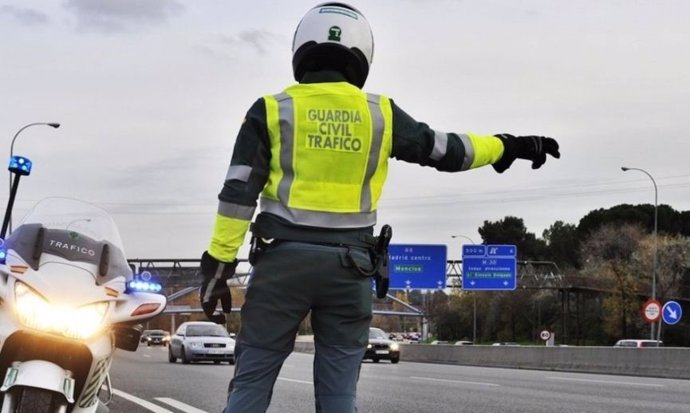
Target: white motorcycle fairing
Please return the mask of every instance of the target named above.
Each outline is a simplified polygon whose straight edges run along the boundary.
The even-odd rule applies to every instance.
[[[83,202],[64,198],[49,198],[38,203],[6,241],[7,251],[6,264],[0,266],[0,377],[6,377],[0,392],[3,413],[9,404],[21,398],[22,390],[29,388],[40,389],[57,394],[57,399],[67,401],[66,413],[94,413],[98,407],[100,389],[107,379],[115,347],[134,352],[142,327],[136,323],[161,314],[167,303],[164,295],[129,290],[126,283],[134,277],[125,257],[118,231],[112,219],[104,210]]]

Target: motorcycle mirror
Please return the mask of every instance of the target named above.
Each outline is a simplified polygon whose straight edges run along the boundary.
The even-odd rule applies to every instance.
[[[110,262],[110,248],[108,244],[104,244],[102,250],[100,258],[99,267],[99,275],[103,277],[107,274]]]
[[[136,351],[138,347],[143,329],[143,327],[140,323],[136,325],[116,325],[113,327],[114,339],[114,343],[115,347],[126,351]]]

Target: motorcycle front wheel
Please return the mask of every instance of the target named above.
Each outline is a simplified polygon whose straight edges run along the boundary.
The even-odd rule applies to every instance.
[[[43,389],[31,387],[19,386],[11,389],[5,396],[1,413],[65,413],[67,409],[67,404],[64,396],[55,392]]]

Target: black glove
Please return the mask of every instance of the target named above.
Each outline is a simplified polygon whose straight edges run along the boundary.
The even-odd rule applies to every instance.
[[[218,324],[225,324],[225,316],[222,314],[214,314],[219,300],[220,300],[223,313],[230,313],[232,309],[231,293],[226,281],[234,275],[238,261],[236,259],[230,263],[218,261],[206,251],[202,254],[201,263],[201,272],[203,279],[200,291],[200,300],[202,308],[206,316],[209,320]]]
[[[526,159],[532,161],[532,169],[539,169],[546,161],[546,155],[548,154],[556,158],[560,158],[559,146],[556,140],[550,137],[534,136],[520,136],[516,137],[509,134],[494,135],[501,140],[504,146],[504,152],[502,158],[491,166],[500,174],[510,167],[515,159]]]

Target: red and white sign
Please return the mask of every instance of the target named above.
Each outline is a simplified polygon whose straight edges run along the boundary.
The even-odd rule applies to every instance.
[[[540,334],[540,338],[545,341],[549,340],[550,336],[551,338],[551,333],[547,330],[542,330]]]
[[[656,300],[652,300],[650,299],[643,304],[642,311],[642,315],[644,320],[649,323],[653,323],[659,320],[661,315],[661,311],[662,307],[660,302]]]

